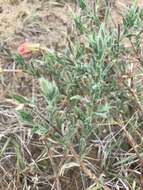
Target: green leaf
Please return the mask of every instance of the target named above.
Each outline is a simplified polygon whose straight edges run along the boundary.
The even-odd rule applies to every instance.
[[[79,5],[81,9],[85,9],[86,7],[86,0],[78,0]]]
[[[109,104],[106,103],[105,105],[99,105],[95,114],[98,116],[105,118],[107,117],[107,115],[109,112],[110,107]]]
[[[13,60],[14,58],[19,64],[23,66],[24,64],[25,66],[25,61],[23,57],[22,56],[18,54],[14,54],[13,56]]]
[[[83,101],[85,99],[83,97],[79,95],[74,95],[76,96],[73,96],[69,99],[72,100],[76,100]]]
[[[86,149],[86,142],[85,138],[80,138],[79,149],[80,149],[80,153],[83,154],[84,154],[84,153]]]
[[[18,113],[20,117],[20,119],[24,122],[31,124],[33,123],[33,118],[31,114],[26,110],[21,110],[19,111],[18,112]]]
[[[44,78],[40,78],[39,80],[42,92],[48,102],[49,103],[50,103],[54,102],[59,94],[59,92],[58,88],[55,83],[56,82],[50,81]]]
[[[32,133],[34,134],[43,135],[47,133],[48,131],[48,130],[47,126],[45,126],[40,124],[36,124],[33,126]]]
[[[19,95],[15,94],[17,95],[12,95],[12,98],[18,102],[23,104],[30,103],[30,101],[25,97],[21,95]]]

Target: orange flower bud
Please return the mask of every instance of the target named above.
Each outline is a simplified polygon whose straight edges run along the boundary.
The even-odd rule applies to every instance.
[[[36,43],[25,42],[21,44],[18,48],[18,53],[21,55],[27,55],[31,54],[35,52],[38,52],[40,49],[40,44]]]

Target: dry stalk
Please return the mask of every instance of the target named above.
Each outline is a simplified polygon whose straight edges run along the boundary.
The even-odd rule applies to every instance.
[[[71,152],[79,165],[80,165],[81,170],[92,180],[97,184],[101,183],[100,182],[97,176],[93,173],[92,172],[89,168],[86,167],[85,163],[81,160],[79,156],[76,152],[72,145],[70,145],[70,148]],[[103,184],[103,189],[106,190],[111,190],[107,185]]]
[[[53,170],[56,181],[56,184],[57,190],[61,190],[61,186],[58,173],[57,168],[58,168],[55,163],[52,156],[52,152],[49,148],[48,153],[49,157]]]
[[[141,169],[140,182],[143,189],[143,158],[140,156],[138,148],[138,145],[134,139],[131,135],[126,129],[127,128],[123,128],[123,130],[125,134],[125,135],[127,138],[129,142],[129,143],[133,149],[139,161],[141,167],[140,171]]]

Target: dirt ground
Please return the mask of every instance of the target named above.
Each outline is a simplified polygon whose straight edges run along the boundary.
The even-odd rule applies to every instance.
[[[35,1],[37,0],[31,1],[33,0],[27,1],[21,1],[21,2],[17,4],[13,4],[3,1],[0,4],[0,38],[7,42],[10,46],[11,47],[16,48],[18,44],[26,40],[31,41],[43,43],[49,47],[54,47],[59,45],[62,46],[64,42],[63,40],[66,33],[69,16],[68,13],[68,6],[70,6],[70,3],[66,4],[60,3],[52,3],[52,1]]]

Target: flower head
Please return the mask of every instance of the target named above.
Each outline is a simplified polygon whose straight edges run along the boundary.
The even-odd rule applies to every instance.
[[[35,52],[38,52],[40,49],[40,44],[38,43],[25,42],[21,44],[18,48],[18,53],[21,55],[27,55],[31,54]]]

